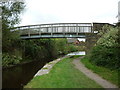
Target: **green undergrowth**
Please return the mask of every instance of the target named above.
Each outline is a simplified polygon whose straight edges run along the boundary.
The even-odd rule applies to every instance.
[[[20,57],[18,57],[14,55],[9,55],[8,53],[4,53],[2,56],[2,66],[4,67],[8,67],[9,65],[9,67],[13,65],[20,64],[18,63],[22,62],[22,58]]]
[[[68,58],[66,58],[62,60],[53,66],[53,67],[49,74],[44,75],[35,77],[23,88],[102,88],[102,87],[92,80],[87,77],[81,72],[77,69],[75,68],[72,62],[73,59],[80,57],[81,56],[72,56]]]
[[[111,70],[107,68],[100,66],[96,66],[96,65],[91,63],[87,57],[86,57],[82,59],[81,60],[81,61],[87,68],[92,70],[94,72],[101,76],[103,78],[109,81],[114,84],[115,84],[120,87],[119,79],[118,75],[120,74],[120,71],[116,70]]]

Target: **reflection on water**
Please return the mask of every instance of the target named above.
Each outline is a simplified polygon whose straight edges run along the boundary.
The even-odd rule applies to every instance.
[[[23,88],[23,86],[27,84],[33,77],[37,72],[39,70],[48,62],[51,60],[44,59],[43,60],[35,61],[31,62],[26,64],[20,65],[13,67],[5,69],[2,70],[2,87],[5,88]]]
[[[67,54],[68,56],[71,55],[86,55],[85,51],[78,51],[80,52],[75,52]]]
[[[48,62],[52,60],[42,59],[44,60],[34,61],[26,64],[20,65],[13,67],[5,69],[2,70],[2,84],[3,88],[23,88],[23,86],[27,84],[34,76],[38,71],[39,70]],[[85,55],[85,51],[81,51],[79,52],[75,52],[67,54],[68,55]]]

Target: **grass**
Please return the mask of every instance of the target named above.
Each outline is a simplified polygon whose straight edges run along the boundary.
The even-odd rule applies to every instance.
[[[87,77],[81,72],[79,70],[75,69],[73,63],[72,65],[72,60],[80,56],[76,56],[74,57],[66,58],[62,60],[53,66],[53,67],[49,74],[44,75],[35,77],[23,88],[102,88],[102,87],[92,80]]]
[[[44,68],[42,69],[49,69],[46,67]]]
[[[120,87],[120,84],[118,80],[119,80],[118,73],[120,73],[120,72],[119,72],[116,70],[110,70],[110,69],[98,66],[95,65],[88,61],[90,60],[86,57],[82,59],[81,58],[81,62],[88,68],[91,69],[91,70],[99,75],[103,78],[118,86]]]

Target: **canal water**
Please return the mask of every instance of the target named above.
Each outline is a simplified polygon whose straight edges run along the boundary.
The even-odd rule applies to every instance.
[[[80,52],[75,52],[67,54],[68,56],[73,55],[86,55],[86,52],[84,51],[78,51]]]
[[[23,86],[27,84],[33,77],[37,72],[39,70],[48,62],[51,60],[42,59],[44,60],[35,61],[21,65],[20,65],[13,67],[5,69],[2,70],[2,88],[23,88]]]
[[[13,67],[5,69],[3,69],[2,74],[2,87],[5,88],[23,88],[23,86],[27,84],[34,76],[38,71],[39,70],[48,62],[53,60],[42,59],[44,60],[35,61],[21,65],[20,65]],[[79,52],[74,52],[66,55],[85,55],[85,52],[83,51]]]

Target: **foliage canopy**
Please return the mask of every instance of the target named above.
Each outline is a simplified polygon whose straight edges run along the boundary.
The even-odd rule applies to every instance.
[[[14,32],[11,33],[10,29],[14,27],[14,26],[20,22],[20,14],[23,10],[25,6],[24,3],[25,2],[17,2],[7,1],[9,2],[4,2],[0,3],[3,5],[1,5],[2,11],[2,37],[3,35],[2,40],[2,42],[3,46],[2,44],[3,48],[2,46],[3,52],[8,52],[14,49],[12,47],[13,45],[14,43],[15,45],[15,41],[17,41],[19,36],[16,32],[12,33]]]

